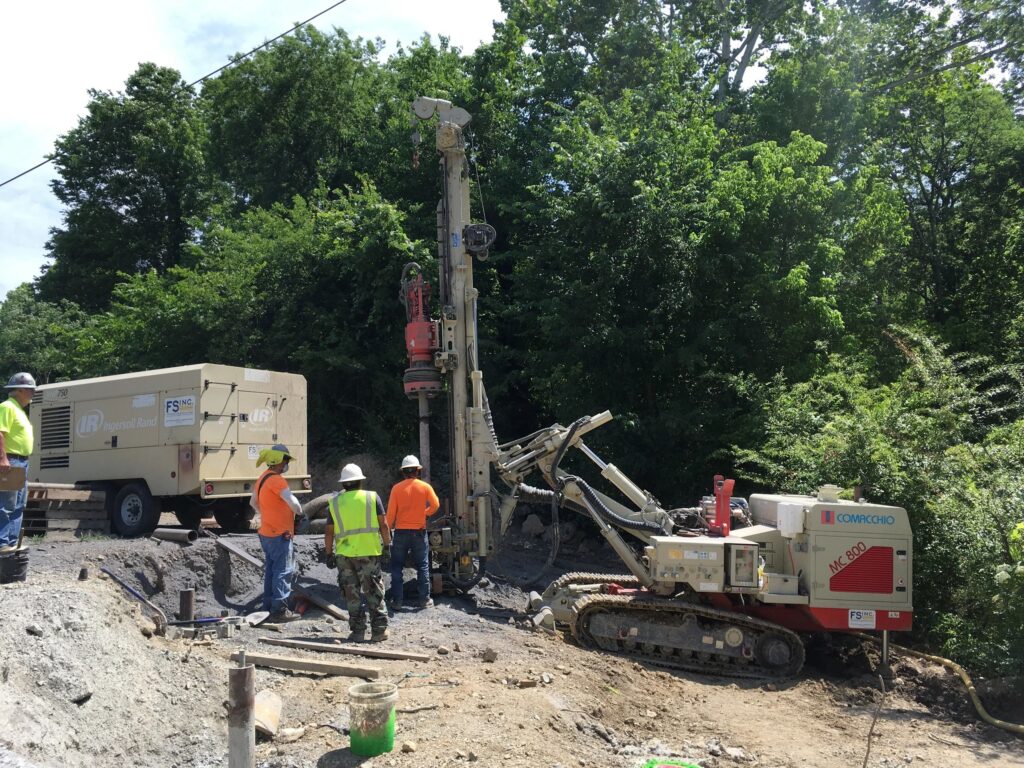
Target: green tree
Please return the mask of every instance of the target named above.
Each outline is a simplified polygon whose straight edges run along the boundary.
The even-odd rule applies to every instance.
[[[79,357],[76,342],[76,334],[91,322],[89,317],[74,304],[65,300],[53,304],[39,299],[30,283],[24,283],[12,290],[0,305],[0,378],[22,370],[32,372],[38,382],[45,383],[68,378],[79,373]]]
[[[1020,673],[1023,656],[1005,651],[1020,647],[1023,615],[1011,599],[1020,585],[1014,570],[1012,583],[997,574],[1012,564],[1011,533],[1024,512],[1017,479],[1024,468],[1021,416],[1024,399],[1020,370],[982,358],[949,354],[947,346],[915,333],[893,332],[891,337],[908,362],[898,380],[888,384],[872,383],[869,369],[848,359],[834,358],[825,370],[806,381],[788,385],[781,377],[763,388],[746,387],[763,410],[763,437],[755,447],[735,450],[744,478],[774,490],[808,494],[825,482],[866,487],[870,499],[907,508],[914,532],[915,633],[967,665],[992,671]]]
[[[332,196],[320,190],[309,201],[296,197],[290,205],[249,211],[237,219],[228,213],[209,224],[202,243],[194,248],[193,267],[133,276],[116,289],[112,306],[78,337],[79,356],[90,372],[108,374],[211,360],[305,374],[308,381],[310,438],[318,450],[385,448],[414,426],[400,383],[405,364],[403,339],[404,315],[396,297],[402,266],[415,256],[428,263],[425,253],[417,252],[402,230],[403,216],[365,180],[363,187]]]
[[[194,232],[192,219],[206,212],[210,190],[202,156],[203,126],[194,107],[192,91],[184,86],[177,71],[146,63],[127,80],[124,93],[92,91],[87,115],[56,143],[54,161],[59,177],[51,186],[64,207],[64,225],[53,230],[48,248],[51,261],[38,282],[42,298],[52,301],[67,298],[90,310],[104,308],[120,273],[133,274],[153,269],[161,273],[181,263]]]
[[[377,109],[390,92],[386,74],[377,63],[379,43],[349,38],[341,29],[327,35],[309,26],[230,68],[204,85],[200,103],[209,129],[209,161],[212,169],[228,183],[237,202],[244,206],[268,207],[279,202],[287,204],[294,195],[309,195],[323,182],[331,188],[353,183],[381,151],[383,125]]]

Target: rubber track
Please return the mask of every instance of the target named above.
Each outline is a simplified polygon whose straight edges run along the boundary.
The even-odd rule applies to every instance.
[[[804,659],[804,648],[798,635],[779,625],[737,613],[710,608],[696,603],[650,597],[643,595],[612,595],[594,594],[580,597],[573,606],[571,630],[576,641],[586,647],[603,650],[595,641],[584,633],[582,625],[588,614],[601,610],[628,612],[635,611],[650,611],[662,616],[671,613],[682,615],[694,614],[701,620],[739,626],[758,633],[773,632],[787,640],[793,659],[788,667],[777,672],[759,667],[754,660],[742,665],[730,661],[700,660],[696,659],[688,660],[646,653],[641,650],[619,650],[619,654],[628,658],[639,659],[656,666],[698,673],[742,678],[781,679],[796,675],[801,669]],[[578,574],[567,574],[564,579]]]

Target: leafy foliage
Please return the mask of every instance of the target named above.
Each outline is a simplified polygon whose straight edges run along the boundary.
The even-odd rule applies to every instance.
[[[104,308],[120,275],[153,269],[162,272],[180,264],[193,234],[192,217],[203,215],[212,192],[202,151],[203,127],[193,106],[193,93],[183,85],[177,71],[144,63],[127,81],[124,93],[91,91],[89,114],[57,142],[54,163],[61,178],[53,182],[53,191],[65,208],[65,226],[54,230],[49,245],[54,262],[39,280],[40,293],[48,300],[67,298],[88,309]]]
[[[65,213],[48,246],[52,262],[33,286],[20,286],[0,305],[0,354],[9,370],[30,368],[45,381],[210,360],[300,372],[310,381],[310,438],[317,454],[407,448],[415,422],[401,389],[403,314],[395,296],[402,264],[431,261],[439,185],[429,135],[416,155],[409,136],[409,102],[421,94],[449,99],[472,112],[469,147],[474,212],[499,230],[493,258],[475,269],[481,296],[481,354],[498,430],[504,438],[609,408],[617,420],[587,440],[669,504],[693,502],[716,472],[738,471],[745,487],[806,492],[825,482],[869,488],[871,499],[907,507],[915,527],[915,601],[919,639],[987,670],[1023,671],[1019,483],[1023,459],[1020,366],[1024,364],[1024,128],[1021,121],[1019,4],[1000,0],[832,0],[823,3],[629,0],[506,0],[492,41],[470,54],[426,37],[384,59],[380,43],[307,28],[226,70],[193,94],[172,70],[144,63],[119,93],[93,92],[88,114],[57,143],[55,192]]]

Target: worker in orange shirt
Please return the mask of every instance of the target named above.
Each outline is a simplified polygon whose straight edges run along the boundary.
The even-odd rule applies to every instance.
[[[386,518],[387,524],[392,532],[391,557],[391,596],[389,604],[392,609],[401,608],[404,598],[403,567],[407,553],[411,552],[417,575],[418,595],[417,607],[422,608],[434,607],[430,594],[430,563],[426,524],[427,518],[436,512],[441,504],[432,486],[419,478],[422,468],[417,457],[410,454],[404,458],[400,469],[405,479],[393,486],[390,493]]]
[[[282,475],[288,470],[290,461],[294,459],[285,445],[277,444],[260,451],[256,466],[266,462],[267,468],[256,482],[249,504],[260,514],[261,524],[258,530],[260,542],[265,555],[263,610],[271,612],[270,620],[281,621],[296,619],[298,615],[288,610],[287,601],[290,596],[292,579],[295,572],[293,541],[295,530],[295,517],[303,515],[301,506],[291,491],[287,481]]]

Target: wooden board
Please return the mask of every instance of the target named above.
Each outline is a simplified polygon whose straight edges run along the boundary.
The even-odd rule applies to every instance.
[[[255,727],[257,731],[272,737],[276,735],[279,727],[282,705],[282,701],[279,695],[269,690],[261,690],[256,695],[254,700],[255,722]]]
[[[82,502],[93,502],[104,503],[107,495],[102,491],[71,487],[71,488],[49,486],[45,484],[36,484],[30,483],[28,493],[29,502],[40,500],[53,501]]]
[[[372,679],[380,678],[381,673],[380,667],[361,667],[314,660],[297,657],[288,657],[248,653],[245,656],[245,661],[254,665],[287,670],[323,673],[324,674],[357,677]],[[237,662],[242,657],[238,651],[231,655],[231,660]]]
[[[374,658],[420,661],[427,661],[432,657],[428,654],[415,652],[379,649],[366,647],[336,645],[329,642],[306,641],[281,638],[260,637],[259,642],[271,645],[323,652],[359,655]]]
[[[215,541],[217,546],[234,555],[242,559],[258,568],[263,569],[264,563],[260,560],[222,538],[219,538]]]
[[[293,589],[294,594],[302,597],[333,617],[343,620],[349,620],[346,612],[302,587],[296,585]],[[219,537],[216,541],[217,546],[262,570],[264,562],[251,555],[232,543]]]
[[[25,468],[13,466],[0,467],[0,490],[5,491],[14,491],[24,489],[26,478],[26,472]]]
[[[296,585],[293,590],[294,593],[304,598],[328,614],[341,620],[348,621],[348,614],[341,609],[300,586]]]
[[[103,509],[46,509],[48,510],[37,509],[27,506],[25,510],[26,519],[65,520],[103,520],[107,519],[107,512]]]
[[[106,534],[110,532],[110,523],[106,509],[106,494],[102,491],[62,484],[29,483],[29,488],[24,519],[26,533],[66,536],[76,533],[83,534]]]
[[[23,526],[27,532],[40,532],[64,530],[75,531],[90,531],[101,532],[109,530],[109,520],[50,520],[25,517]]]

